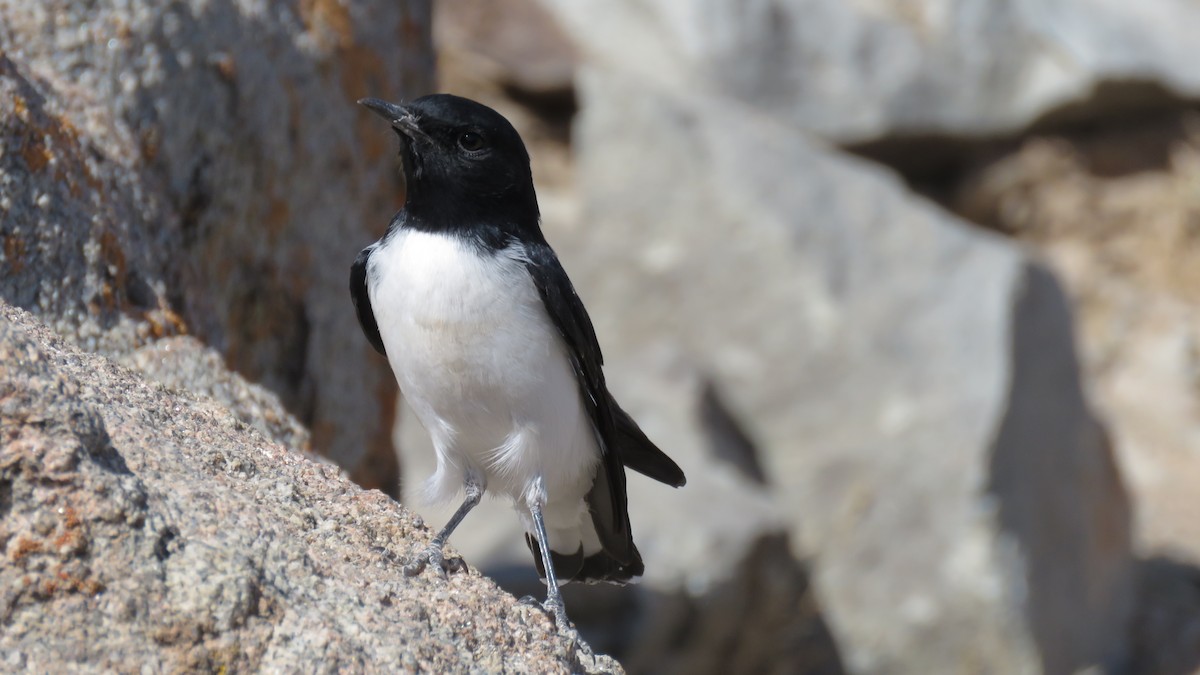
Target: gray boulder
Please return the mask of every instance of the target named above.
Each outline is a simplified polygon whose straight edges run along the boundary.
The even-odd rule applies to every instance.
[[[958,136],[1016,132],[1051,112],[1065,112],[1085,101],[1091,109],[1160,105],[1172,95],[1188,99],[1200,94],[1200,71],[1190,65],[1200,60],[1200,7],[1189,0],[1142,0],[1138,2],[1079,0],[960,0],[890,3],[831,0],[708,0],[684,3],[662,0],[542,0],[560,19],[590,61],[616,69],[670,91],[707,93],[739,99],[799,126],[841,141],[866,141],[882,137],[927,134]]]
[[[312,446],[352,471],[358,480],[394,491],[398,475],[389,436],[395,387],[357,328],[345,288],[348,266],[360,248],[379,236],[397,203],[398,182],[390,133],[353,103],[361,95],[410,96],[428,90],[432,74],[428,3],[374,1],[285,3],[242,0],[190,1],[166,5],[50,0],[38,3],[0,3],[0,215],[0,297],[31,311],[86,349],[119,356],[165,335],[192,334],[218,350],[236,370],[275,391],[290,411],[312,430]]]
[[[1124,659],[1131,595],[1130,508],[1104,432],[1082,393],[1067,304],[1054,277],[1006,241],[982,233],[912,196],[887,172],[830,152],[773,118],[724,98],[663,92],[618,72],[592,67],[580,76],[582,108],[575,139],[583,207],[582,226],[549,233],[597,323],[615,393],[654,439],[677,456],[689,475],[714,460],[696,410],[711,389],[758,451],[771,496],[789,527],[796,554],[813,556],[812,582],[848,670],[861,673],[1000,672],[1068,673],[1091,665],[1112,666]],[[708,563],[670,537],[705,529],[720,500],[712,495],[710,510],[677,510],[675,497],[660,490],[640,510],[669,512],[666,544],[647,547],[647,570]],[[741,507],[728,503],[729,521],[718,528],[736,536]],[[648,575],[647,586],[671,582]]]
[[[135,664],[154,672],[620,672],[611,659],[587,657],[554,631],[547,614],[519,603],[476,572],[405,578],[396,559],[428,544],[429,532],[387,496],[354,486],[331,465],[305,458],[268,439],[211,398],[164,388],[101,356],[80,352],[24,312],[0,301],[0,547],[5,559],[0,568],[0,664],[8,672],[127,671]]]

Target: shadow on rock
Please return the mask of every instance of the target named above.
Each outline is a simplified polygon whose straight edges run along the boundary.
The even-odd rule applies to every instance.
[[[845,672],[839,652],[822,614],[810,582],[807,565],[793,557],[786,533],[773,533],[760,537],[737,567],[737,574],[702,589],[679,589],[672,591],[653,588],[653,581],[628,587],[570,585],[563,588],[569,612],[590,644],[617,657],[630,673],[798,673],[806,675],[840,675]],[[532,566],[509,565],[483,571],[512,593],[542,598],[544,587],[531,573]]]
[[[1132,659],[1127,672],[1133,675],[1185,675],[1200,671],[1200,567],[1160,556],[1138,562],[1139,593],[1132,631]]]

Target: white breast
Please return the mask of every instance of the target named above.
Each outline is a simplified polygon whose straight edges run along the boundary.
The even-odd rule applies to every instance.
[[[438,452],[438,470],[427,485],[432,499],[447,500],[460,489],[465,471],[477,471],[487,480],[488,488],[521,499],[539,475],[551,494],[583,496],[598,462],[598,452],[563,345],[526,270],[519,246],[496,253],[481,250],[455,236],[400,230],[385,239],[371,255],[368,268],[368,292],[386,351],[404,396],[433,439]]]

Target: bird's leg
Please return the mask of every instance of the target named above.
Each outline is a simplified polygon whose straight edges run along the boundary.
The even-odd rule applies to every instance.
[[[479,504],[484,491],[483,482],[472,476],[468,476],[464,485],[465,499],[445,526],[441,529],[427,548],[412,559],[403,569],[405,576],[416,576],[425,568],[428,563],[434,563],[443,574],[449,571],[457,570],[462,564],[461,558],[449,562],[444,559],[443,548],[449,537],[471,510]]]
[[[557,581],[550,550],[550,545],[545,526],[542,510],[543,505],[539,499],[530,501],[529,507],[534,523],[535,535],[538,541],[541,556],[545,572],[547,588],[547,598],[543,607],[552,613],[560,630],[569,631],[571,626],[566,614],[565,605]]]
[[[547,598],[542,607],[554,616],[556,626],[560,633],[570,640],[571,649],[579,651],[587,658],[595,658],[592,650],[582,639],[578,631],[569,620],[566,613],[565,604],[558,585],[550,551],[550,545],[545,526],[542,510],[544,503],[544,490],[539,486],[540,497],[530,500],[529,507],[534,523],[535,535],[538,541],[542,561],[546,574]]]

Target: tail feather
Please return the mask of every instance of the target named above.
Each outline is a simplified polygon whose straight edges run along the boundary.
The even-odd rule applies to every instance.
[[[564,554],[551,550],[550,554],[556,577],[560,584],[568,582],[578,574],[584,565],[585,559],[582,544],[574,554]],[[539,577],[545,578],[545,570],[537,540],[530,533],[526,533],[525,538],[528,546],[534,557]]]
[[[674,487],[683,487],[686,483],[686,478],[681,468],[651,441],[632,418],[622,409],[609,393],[609,404],[612,411],[618,438],[617,444],[622,465],[658,481]]]
[[[624,564],[602,551],[593,555],[585,557],[582,568],[573,580],[589,584],[605,583],[623,586],[633,582],[644,574],[644,565],[639,552],[634,548],[634,557],[631,563]]]
[[[619,585],[626,585],[644,573],[644,565],[637,549],[633,547],[633,557],[630,563],[622,563],[603,551],[585,557],[581,544],[577,552],[569,555],[551,551],[551,558],[559,585],[571,582],[579,582],[591,584],[604,583]],[[540,548],[536,539],[527,532],[526,541],[533,556],[539,576],[544,580],[546,576]]]

